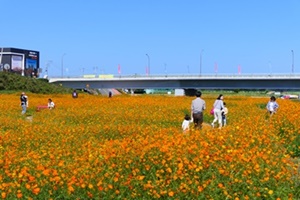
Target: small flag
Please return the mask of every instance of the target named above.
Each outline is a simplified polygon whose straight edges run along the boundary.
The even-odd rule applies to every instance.
[[[238,74],[241,74],[241,66],[239,64],[238,69]]]
[[[121,68],[119,63],[118,68],[118,74],[121,74]]]
[[[216,62],[214,68],[215,73],[218,73],[218,64]]]

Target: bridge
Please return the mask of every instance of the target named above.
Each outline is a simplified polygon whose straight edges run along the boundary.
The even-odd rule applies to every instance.
[[[268,74],[270,75],[263,74],[223,75],[215,74],[213,75],[159,75],[139,76],[135,75],[129,76],[112,76],[86,77],[77,77],[55,78],[49,78],[49,83],[58,84],[66,87],[78,89],[81,88],[92,88],[99,89],[112,88],[143,89],[190,89],[235,90],[237,89],[242,90],[300,90],[300,74]]]

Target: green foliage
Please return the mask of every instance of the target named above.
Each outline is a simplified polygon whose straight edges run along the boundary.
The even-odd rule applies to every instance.
[[[278,132],[278,134],[283,141],[285,141],[285,145],[284,145],[287,150],[287,153],[291,155],[293,157],[300,157],[300,136],[298,128],[298,126],[296,126],[287,118],[281,118],[280,122],[276,122],[276,125],[275,125]]]
[[[21,76],[19,74],[4,72],[0,72],[0,92],[5,92],[5,93],[13,91],[28,91],[33,93],[44,94],[60,94],[69,93],[73,90],[71,89],[65,88],[60,86],[48,83],[48,79],[38,79],[29,77]]]
[[[240,91],[240,89],[234,89],[235,94],[236,93],[239,93]]]
[[[266,109],[266,103],[261,103],[259,104],[256,105],[261,109]]]
[[[287,149],[292,156],[295,157],[300,157],[300,136],[298,133],[292,141],[291,144],[287,146]]]

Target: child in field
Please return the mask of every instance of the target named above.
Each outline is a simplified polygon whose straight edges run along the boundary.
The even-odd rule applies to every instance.
[[[48,99],[48,108],[51,109],[55,108],[55,105],[53,101],[51,100],[53,99]]]
[[[78,94],[76,90],[74,90],[72,94],[73,99],[74,98],[78,98]]]
[[[190,116],[187,114],[186,114],[182,123],[182,126],[183,132],[186,132],[190,130],[190,126],[191,120]]]
[[[223,126],[226,126],[227,122],[227,121],[228,107],[227,109],[226,104],[227,103],[223,102],[224,107],[222,111],[222,122]]]
[[[277,104],[275,96],[271,96],[270,99],[270,101],[268,102],[266,107],[268,111],[270,114],[271,115],[275,114],[277,110],[279,107],[278,102]]]

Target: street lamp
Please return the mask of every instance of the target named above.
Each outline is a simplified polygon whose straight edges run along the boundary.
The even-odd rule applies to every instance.
[[[294,73],[294,52],[295,51],[291,50],[292,54],[292,73]]]
[[[269,70],[271,76],[272,73],[272,65],[270,60],[268,64],[269,64]]]
[[[2,60],[3,48],[1,48],[1,50],[0,54],[1,52],[0,57],[0,66],[2,69]]]
[[[148,73],[150,76],[150,58],[148,54],[146,54],[146,55],[148,59]]]
[[[63,64],[63,59],[66,54],[65,52],[62,56],[61,61],[61,76],[63,79],[63,69],[64,71],[63,67],[64,63]]]
[[[95,75],[97,75],[98,69],[97,65],[96,67],[93,67],[93,72],[94,70]]]
[[[46,64],[45,75],[48,79],[48,69],[50,65],[52,62],[52,60],[48,60]]]
[[[204,50],[202,48],[200,55],[200,77],[202,73],[202,54]]]

